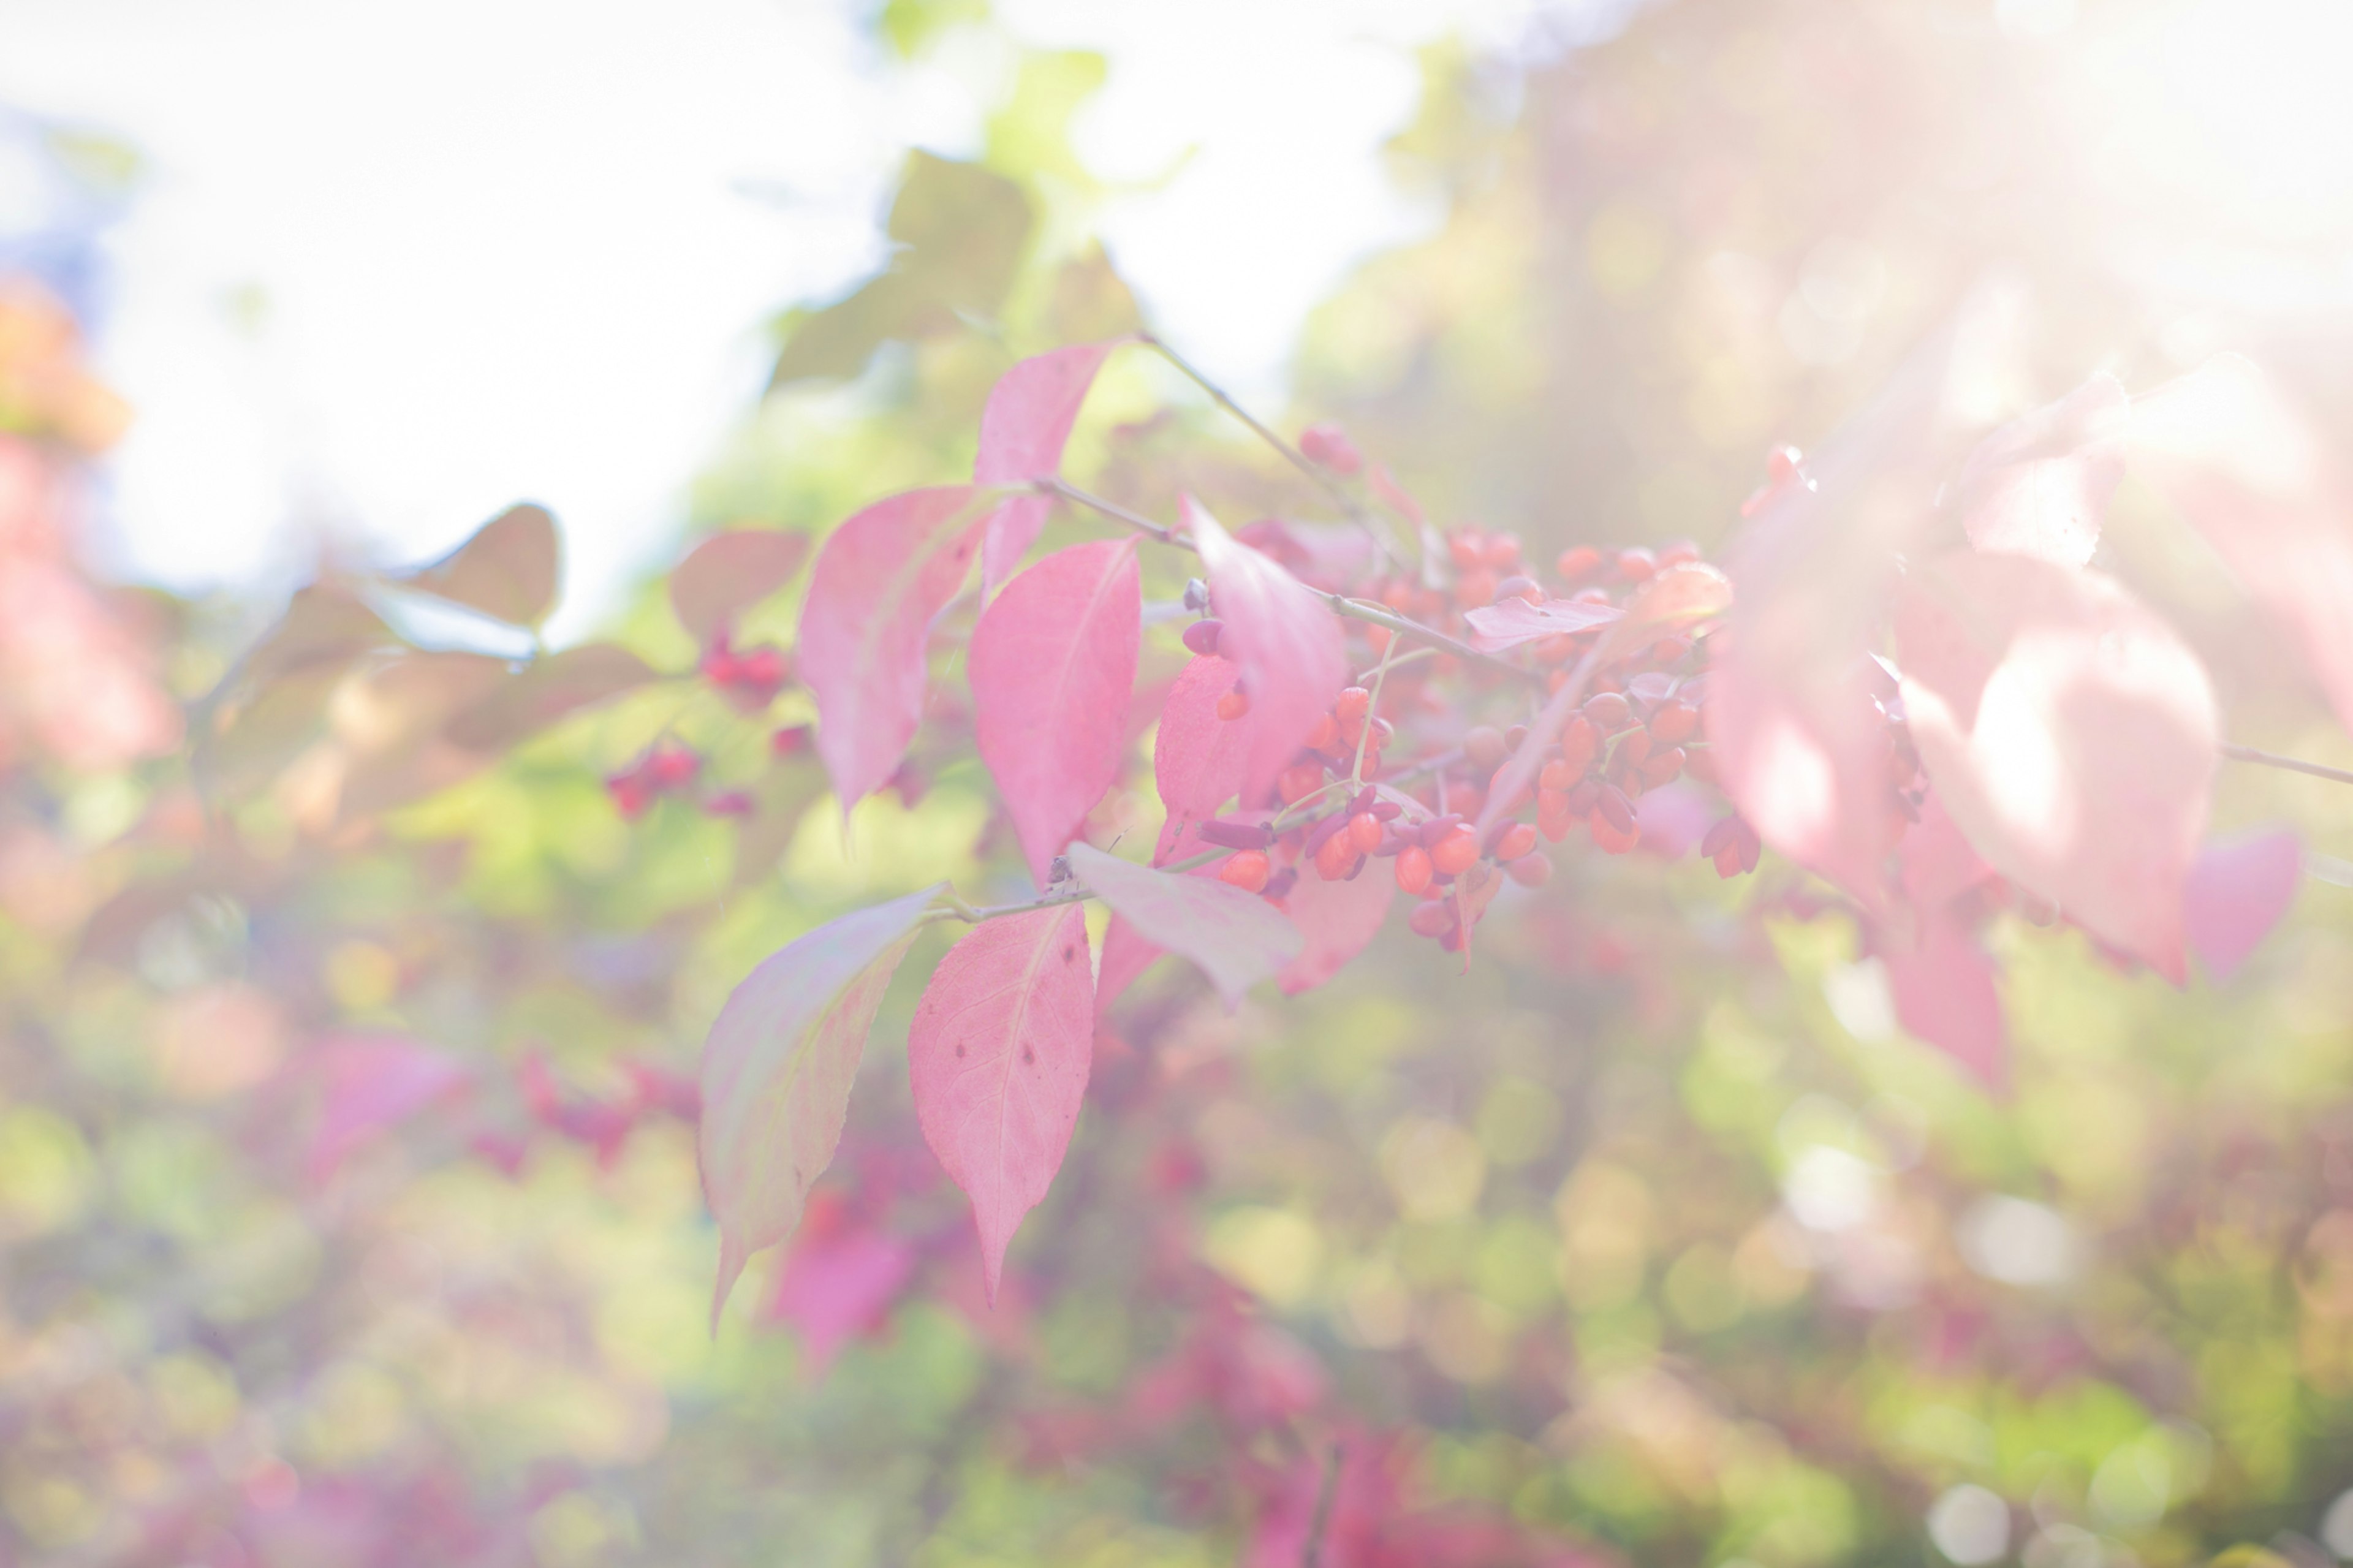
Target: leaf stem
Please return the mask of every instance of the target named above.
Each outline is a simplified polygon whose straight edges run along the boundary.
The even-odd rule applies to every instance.
[[[1415,637],[1437,648],[1470,661],[1484,664],[1531,683],[1541,684],[1546,678],[1539,672],[1484,652],[1469,644],[1377,605],[1335,593],[1322,595],[1335,614],[1384,626],[1393,632]]]
[[[1198,546],[1189,538],[1139,513],[1068,483],[1058,477],[1035,480],[1034,487],[1040,493],[1049,494],[1088,508],[1162,543],[1198,553]]]
[[[2353,784],[2353,771],[2341,770],[2249,747],[2226,742],[2220,745],[2219,750],[2225,758],[2299,773],[2344,784]]]

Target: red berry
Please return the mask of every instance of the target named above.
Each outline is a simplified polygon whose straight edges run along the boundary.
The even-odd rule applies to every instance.
[[[1695,733],[1699,726],[1699,717],[1697,710],[1683,702],[1672,699],[1653,712],[1647,725],[1653,742],[1661,746],[1674,746]]]
[[[1710,750],[1703,745],[1684,748],[1684,772],[1695,781],[1711,784],[1716,783],[1716,774]]]
[[[1362,724],[1370,708],[1371,694],[1366,688],[1352,686],[1342,689],[1332,712],[1342,728]]]
[[[1355,845],[1351,833],[1344,831],[1330,836],[1316,850],[1314,859],[1316,869],[1324,879],[1335,881],[1348,877],[1363,856]]]
[[[1229,721],[1240,719],[1249,711],[1249,700],[1245,693],[1238,688],[1229,690],[1219,698],[1216,705],[1217,715],[1221,720]]]
[[[1631,828],[1620,828],[1597,808],[1589,819],[1588,825],[1597,847],[1610,854],[1624,854],[1635,847],[1640,839],[1639,830]]]
[[[1482,552],[1479,540],[1475,532],[1466,530],[1451,535],[1449,540],[1450,560],[1458,573],[1466,573],[1477,569],[1482,563]]]
[[[1561,758],[1569,777],[1569,784],[1559,787],[1573,787],[1575,782],[1589,770],[1599,751],[1600,738],[1594,723],[1582,711],[1572,717],[1564,727],[1560,742]]]
[[[1580,711],[1596,731],[1602,734],[1613,733],[1626,727],[1633,720],[1630,705],[1621,694],[1614,691],[1600,691],[1587,699]]]
[[[1449,829],[1430,850],[1430,858],[1434,869],[1440,875],[1454,876],[1467,870],[1479,858],[1477,835],[1470,824],[1464,823]]]
[[[1769,481],[1777,486],[1787,483],[1798,478],[1801,470],[1803,459],[1801,451],[1793,446],[1784,444],[1773,447],[1767,458],[1767,471]]]
[[[1356,814],[1349,821],[1347,834],[1357,852],[1368,855],[1374,852],[1381,844],[1385,832],[1383,825],[1378,818],[1368,812]]]
[[[1453,930],[1456,923],[1454,911],[1448,901],[1425,902],[1415,908],[1409,918],[1409,925],[1415,934],[1428,938],[1441,938]]]
[[[1266,887],[1270,874],[1270,861],[1262,851],[1242,850],[1229,857],[1219,868],[1218,875],[1221,880],[1246,892],[1258,893]]]
[[[1361,469],[1362,455],[1340,426],[1330,423],[1319,423],[1303,431],[1299,440],[1299,451],[1311,461],[1342,477],[1352,477]]]
[[[811,742],[811,732],[808,725],[781,727],[772,734],[771,750],[774,756],[783,758],[797,755],[807,749]]]
[[[1539,851],[1533,850],[1510,861],[1505,869],[1514,881],[1528,887],[1540,887],[1549,880],[1554,869],[1551,859]]]
[[[1657,563],[1661,569],[1674,565],[1696,563],[1702,559],[1702,553],[1696,542],[1687,540],[1682,540],[1662,546],[1657,552]]]
[[[1572,584],[1592,575],[1601,568],[1603,559],[1600,551],[1589,545],[1577,545],[1562,551],[1555,562],[1557,574]]]
[[[680,788],[692,781],[702,765],[698,753],[684,748],[663,747],[649,755],[642,765],[645,777],[657,791]]]
[[[1339,726],[1329,713],[1318,717],[1307,734],[1304,744],[1310,751],[1328,751],[1339,738]]]
[[[1409,846],[1398,853],[1396,861],[1395,876],[1398,887],[1409,896],[1418,896],[1430,886],[1434,872],[1430,854],[1419,846]]]
[[[1457,605],[1466,608],[1479,607],[1492,604],[1497,596],[1497,578],[1494,573],[1483,566],[1478,566],[1462,574],[1457,580],[1454,595]]]
[[[1497,572],[1511,572],[1519,565],[1521,549],[1518,536],[1508,532],[1486,534],[1480,546],[1481,563]]]
[[[1613,786],[1605,784],[1599,789],[1593,810],[1597,820],[1605,821],[1619,832],[1630,834],[1637,832],[1637,818],[1632,804],[1624,794]]]
[[[704,810],[707,815],[723,817],[743,817],[751,816],[754,808],[754,802],[748,793],[738,790],[720,793],[710,797],[704,802]]]
[[[1633,547],[1619,551],[1615,563],[1620,574],[1631,582],[1645,582],[1656,574],[1658,568],[1657,561],[1649,549]]]
[[[1534,851],[1537,841],[1537,829],[1525,822],[1514,822],[1504,828],[1495,840],[1493,857],[1500,861],[1510,862]]]
[[[1641,781],[1646,788],[1657,788],[1672,781],[1682,773],[1686,754],[1679,748],[1669,748],[1653,753],[1644,761],[1640,771]]]
[[[1313,794],[1321,787],[1324,781],[1324,768],[1321,763],[1303,763],[1282,770],[1277,780],[1278,795],[1287,806]]]
[[[1563,793],[1575,785],[1581,774],[1571,770],[1564,759],[1554,759],[1545,764],[1539,774],[1539,787],[1547,792]]]

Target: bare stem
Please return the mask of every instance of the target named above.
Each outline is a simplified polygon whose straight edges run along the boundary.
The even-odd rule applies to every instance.
[[[1211,398],[1244,424],[1312,482],[1353,521],[1363,521],[1366,515],[1361,505],[1327,474],[1286,440],[1241,406],[1228,393],[1165,341],[1148,331],[1142,334],[1140,341],[1158,353]]]
[[[2303,773],[2344,784],[2353,784],[2353,773],[2236,744],[2223,743],[2218,749],[2227,758]]]
[[[1394,613],[1384,606],[1336,594],[1323,595],[1335,614],[1383,626],[1398,634],[1412,637],[1434,647],[1467,660],[1483,664],[1535,684],[1542,684],[1546,678],[1539,672],[1487,653],[1446,634]]]
[[[1322,1476],[1317,1497],[1300,1559],[1301,1568],[1321,1568],[1324,1557],[1324,1546],[1339,1479],[1345,1458],[1345,1445],[1335,1440]]]
[[[1198,552],[1198,547],[1192,540],[1172,529],[1108,500],[1094,495],[1057,478],[1035,480],[1035,489],[1090,509],[1164,544]]]

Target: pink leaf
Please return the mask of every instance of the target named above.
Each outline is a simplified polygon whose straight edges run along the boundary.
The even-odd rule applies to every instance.
[[[1398,888],[1387,860],[1369,861],[1353,880],[1329,880],[1311,872],[1302,875],[1284,899],[1287,913],[1302,937],[1302,952],[1277,974],[1278,984],[1286,994],[1296,994],[1322,985],[1366,947],[1380,930]]]
[[[1721,816],[1721,806],[1709,794],[1690,784],[1677,782],[1647,792],[1635,803],[1640,850],[1670,860],[1680,859],[1693,848]]]
[[[1489,605],[1475,607],[1465,613],[1465,620],[1472,629],[1473,645],[1485,652],[1498,652],[1556,635],[1573,634],[1620,619],[1622,612],[1614,605],[1556,598],[1536,605],[1518,597],[1507,597]]]
[[[1127,747],[1126,717],[1140,651],[1142,604],[1134,541],[1131,538],[1077,544],[1057,552],[1016,577],[981,615],[967,650],[977,745],[998,786],[1039,887],[1046,886],[1050,863],[1118,777]]]
[[[2202,665],[2169,627],[2109,577],[2019,556],[1953,552],[1914,566],[1896,602],[1895,630],[1909,730],[1940,798],[1973,847],[1998,870],[2061,907],[2091,931],[2179,984],[2184,976],[2183,883],[2205,826],[2219,736],[2213,696]]]
[[[965,486],[915,490],[891,497],[850,517],[827,540],[818,556],[800,620],[798,645],[801,677],[816,699],[820,719],[817,742],[844,811],[887,781],[897,767],[922,716],[926,676],[925,644],[932,621],[963,584],[976,542],[970,513],[975,493]]]
[[[1875,907],[1881,896],[1880,864],[1893,840],[1893,805],[1883,760],[1884,725],[1858,664],[1841,671],[1818,668],[1762,638],[1736,633],[1720,651],[1709,676],[1706,724],[1720,786],[1765,843]]]
[[[912,1279],[919,1256],[907,1240],[878,1229],[863,1228],[824,1237],[807,1235],[796,1246],[779,1276],[769,1310],[772,1317],[794,1326],[799,1336],[805,1373],[813,1380],[820,1377],[849,1342],[879,1329]]]
[[[702,1056],[700,1152],[704,1188],[721,1231],[721,1255],[712,1324],[750,1255],[789,1236],[798,1222],[810,1186],[828,1164],[839,1142],[852,1082],[876,1009],[929,909],[936,887],[860,910],[799,938],[765,961],[732,994],[712,1027]]]
[[[2186,889],[2187,936],[2214,983],[2227,983],[2294,904],[2302,875],[2302,848],[2297,834],[2282,828],[2207,844],[2189,869]]]
[[[1234,723],[1244,728],[1245,786],[1252,795],[1271,784],[1279,770],[1289,764],[1315,721],[1329,710],[1348,678],[1344,632],[1323,598],[1267,557],[1232,540],[1211,515],[1187,497],[1180,498],[1180,510],[1201,554],[1216,613],[1222,623],[1219,651],[1238,665],[1250,710]]]
[[[1095,1007],[1098,1019],[1106,1014],[1119,996],[1163,954],[1163,950],[1139,934],[1124,917],[1113,914],[1106,930],[1095,986]]]
[[[1010,1237],[1024,1216],[1042,1200],[1061,1163],[1083,1099],[1092,1053],[1094,994],[1083,908],[1075,902],[982,922],[951,950],[934,972],[911,1026],[909,1050],[914,1107],[924,1139],[949,1175],[971,1198],[982,1247],[986,1289],[993,1303]]]
[[[2007,1089],[2009,1047],[2006,1026],[1996,984],[1998,969],[1977,940],[1960,922],[1943,913],[1922,916],[1916,947],[1894,946],[1883,952],[1897,1020],[1907,1032],[1949,1056],[1996,1093]]]
[[[701,541],[670,574],[669,595],[676,617],[699,646],[705,646],[742,611],[786,585],[798,570],[810,547],[807,535],[767,530],[744,530],[718,533]]]
[[[1015,485],[1058,476],[1064,447],[1079,411],[1105,357],[1125,339],[1063,347],[1018,363],[998,380],[983,412],[973,481],[978,486]],[[984,590],[990,594],[1012,574],[1037,536],[1054,501],[1047,495],[1026,495],[1006,499],[988,518],[984,552]]]
[[[2199,530],[2248,591],[2293,631],[2341,723],[2353,730],[2353,479],[2331,458],[2311,429],[2244,358],[2229,354],[2135,401],[2133,466]]]
[[[2114,376],[2100,372],[2063,399],[2004,425],[1987,437],[1966,461],[1950,499],[1972,545],[1981,552],[2026,555],[2063,566],[2081,567],[2089,562],[2096,546],[2105,510],[2123,471],[2130,402]]]
[[[1080,841],[1070,846],[1069,856],[1078,878],[1145,939],[1195,963],[1206,973],[1230,1012],[1251,985],[1279,972],[1301,952],[1303,942],[1298,928],[1264,900],[1214,879],[1164,872],[1129,863]]]
[[[1242,789],[1246,763],[1243,721],[1219,718],[1216,704],[1233,689],[1241,670],[1231,661],[1215,656],[1196,658],[1184,666],[1164,704],[1154,752],[1155,784],[1171,822],[1213,816]]]
[[[335,1037],[316,1046],[302,1060],[305,1068],[318,1076],[322,1092],[319,1118],[308,1149],[306,1163],[311,1181],[325,1181],[354,1150],[384,1131],[461,1089],[473,1077],[468,1067],[446,1052],[400,1036],[353,1036]]]
[[[1898,844],[1901,877],[1905,896],[1924,918],[1940,911],[1956,898],[1997,874],[1969,844],[1933,789],[1921,806],[1919,820],[1909,827]]]

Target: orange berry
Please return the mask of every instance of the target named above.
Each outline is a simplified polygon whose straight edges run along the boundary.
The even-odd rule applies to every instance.
[[[1229,857],[1219,868],[1218,875],[1221,880],[1246,892],[1258,893],[1266,887],[1270,873],[1270,861],[1262,851],[1242,850]]]
[[[1430,853],[1418,846],[1408,846],[1396,858],[1395,877],[1398,887],[1409,896],[1418,896],[1430,886],[1434,872]]]
[[[1316,870],[1327,880],[1340,880],[1346,877],[1361,857],[1355,845],[1350,832],[1343,831],[1332,835],[1318,847],[1314,858]]]
[[[1662,747],[1675,745],[1695,733],[1699,726],[1698,710],[1680,701],[1670,700],[1653,713],[1648,724],[1648,730],[1655,744]]]
[[[1303,763],[1282,770],[1277,779],[1278,793],[1285,805],[1293,804],[1320,789],[1324,781],[1324,768],[1320,763]]]
[[[1571,770],[1564,759],[1554,759],[1545,764],[1539,774],[1539,785],[1544,791],[1561,793],[1572,788],[1581,776],[1580,772]]]
[[[1600,809],[1597,808],[1589,819],[1589,827],[1596,844],[1607,853],[1615,855],[1628,853],[1640,842],[1640,833],[1638,828],[1620,829],[1613,824]]]
[[[1562,551],[1556,561],[1556,570],[1560,576],[1573,584],[1591,575],[1599,570],[1603,559],[1600,551],[1589,545],[1577,545]]]
[[[1309,750],[1323,751],[1329,749],[1338,738],[1339,731],[1337,723],[1329,713],[1318,717],[1308,732],[1304,744]]]
[[[1487,534],[1480,546],[1480,557],[1482,564],[1499,572],[1508,572],[1517,567],[1520,560],[1521,545],[1517,535],[1507,532]]]
[[[1679,748],[1669,748],[1647,757],[1640,770],[1641,781],[1646,788],[1656,788],[1672,781],[1683,770],[1686,754]]]
[[[1632,717],[1630,705],[1620,692],[1605,690],[1588,698],[1580,711],[1596,731],[1602,733],[1614,733],[1630,722]]]
[[[1599,750],[1600,739],[1593,722],[1581,712],[1572,717],[1564,727],[1560,742],[1562,755],[1560,761],[1567,766],[1570,778],[1569,784],[1557,787],[1569,787],[1589,769]]]
[[[1497,860],[1509,862],[1531,852],[1536,847],[1537,833],[1535,827],[1525,822],[1514,822],[1504,827],[1494,842],[1493,856]]]
[[[1366,811],[1351,816],[1346,833],[1358,852],[1368,855],[1379,847],[1384,836],[1384,828],[1380,819]]]
[[[1480,858],[1476,832],[1467,824],[1461,824],[1449,830],[1430,851],[1430,863],[1439,873],[1456,876],[1468,869]]]
[[[1532,851],[1511,860],[1505,868],[1514,880],[1525,886],[1540,887],[1549,880],[1554,868],[1550,858],[1541,852]]]
[[[1241,718],[1249,711],[1249,700],[1245,693],[1238,689],[1234,689],[1222,695],[1216,703],[1216,713],[1220,720],[1231,721]]]
[[[1464,530],[1451,536],[1448,542],[1451,562],[1458,572],[1470,572],[1482,564],[1482,550],[1479,539],[1474,531]]]
[[[1620,574],[1633,582],[1644,582],[1654,576],[1658,570],[1658,563],[1651,550],[1640,547],[1633,547],[1620,551],[1616,558],[1616,564]]]
[[[1457,604],[1466,608],[1488,605],[1495,600],[1497,589],[1497,577],[1492,571],[1482,566],[1464,573],[1457,579],[1454,595]]]
[[[1352,725],[1361,725],[1370,709],[1371,694],[1366,688],[1352,686],[1343,689],[1336,700],[1333,712],[1337,721],[1344,729]]]

